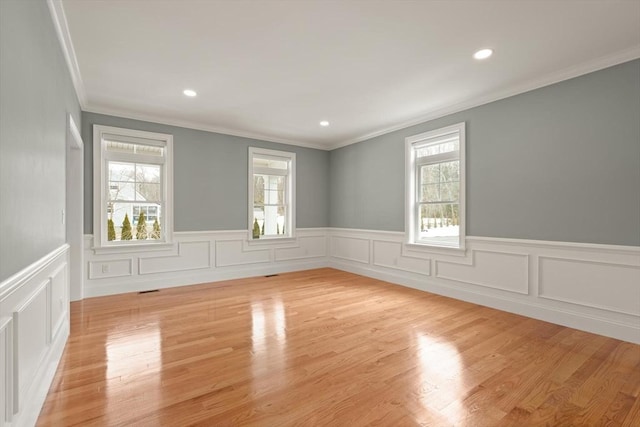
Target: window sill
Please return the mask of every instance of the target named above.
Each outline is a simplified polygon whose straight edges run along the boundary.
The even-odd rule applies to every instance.
[[[405,242],[403,247],[408,251],[427,253],[436,253],[444,255],[458,256],[462,257],[466,256],[466,247],[456,247],[444,245],[440,245],[424,243],[409,242]]]
[[[160,242],[158,243],[130,244],[120,245],[92,247],[92,249],[96,255],[113,254],[138,253],[161,251],[172,251],[175,247],[175,243],[169,242]]]

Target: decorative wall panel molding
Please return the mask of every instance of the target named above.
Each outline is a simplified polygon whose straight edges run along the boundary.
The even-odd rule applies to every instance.
[[[259,263],[266,263],[270,262],[271,256],[271,250],[267,248],[245,248],[244,240],[221,240],[215,242],[216,252],[216,267],[225,267]]]
[[[402,243],[377,240],[373,240],[373,265],[388,268],[420,274],[428,276],[431,274],[431,262],[430,258],[426,258],[404,255],[402,249]]]
[[[357,237],[336,235],[332,234],[330,238],[331,257],[338,258],[348,261],[352,261],[360,263],[369,264],[370,262],[370,250],[371,242],[370,240]]]
[[[538,265],[539,289],[539,295],[544,298],[581,305],[614,312],[632,315],[640,313],[640,267],[636,266],[603,262],[598,262],[575,259],[540,256]],[[631,298],[620,298],[625,295]]]
[[[12,400],[13,396],[13,349],[12,326],[12,319],[9,317],[0,318],[0,426],[4,426],[11,423],[13,414],[13,404]]]
[[[0,283],[0,380],[0,425],[23,426],[30,426],[35,424],[63,351],[69,332],[69,246],[65,244],[10,278]]]
[[[525,294],[529,293],[528,267],[529,255],[523,254],[489,251],[485,250],[471,250],[471,263],[456,263],[436,260],[436,277],[456,282],[478,286],[482,286]]]
[[[417,250],[404,244],[404,233],[332,228],[298,229],[296,239],[279,243],[248,242],[246,231],[216,231],[175,233],[176,250],[110,255],[93,253],[90,236],[85,236],[85,261],[102,271],[104,263],[107,271],[119,271],[117,264],[125,258],[131,261],[131,274],[123,277],[99,277],[101,273],[85,279],[85,297],[154,289],[329,266],[411,287],[620,339],[640,343],[640,248],[634,247],[475,237],[467,237],[467,251],[455,253],[438,250]]]
[[[115,260],[111,259],[106,262],[89,262],[88,269],[89,275],[89,279],[98,279],[130,276],[133,274],[132,265],[132,259],[117,259]]]
[[[178,242],[178,254],[174,256],[159,256],[147,258],[139,258],[139,274],[148,274],[161,273],[175,271],[204,269],[210,267],[211,250],[209,241],[194,241],[192,242]]]
[[[243,230],[191,232],[174,232],[174,250],[123,253],[122,251],[112,254],[92,250],[92,236],[85,235],[84,258],[88,265],[89,276],[85,278],[84,293],[86,297],[106,295],[186,285],[323,267],[327,267],[327,229],[296,229],[296,239],[273,242],[247,242],[247,232]]]
[[[329,266],[414,288],[463,300],[567,326],[633,342],[640,343],[640,248],[619,246],[475,237],[467,237],[466,252],[451,254],[438,250],[417,252],[404,244],[404,233],[332,228],[327,232],[330,241]]]

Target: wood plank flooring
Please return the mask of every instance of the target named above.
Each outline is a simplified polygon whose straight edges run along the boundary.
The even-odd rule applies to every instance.
[[[640,346],[459,301],[328,268],[301,272],[168,289],[146,294],[127,294],[89,299],[71,304],[71,335],[38,421],[38,426],[295,426],[582,426],[640,426]]]

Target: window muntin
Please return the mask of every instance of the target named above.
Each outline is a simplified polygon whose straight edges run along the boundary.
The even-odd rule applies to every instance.
[[[112,247],[139,244],[145,245],[170,242],[172,233],[171,203],[172,197],[172,136],[169,135],[94,125],[94,192],[95,196],[94,217],[94,238],[96,247]],[[144,223],[139,222],[141,213],[144,217]]]
[[[295,176],[295,153],[261,149],[249,147],[249,218],[248,223],[250,240],[288,238],[294,237],[295,228],[294,190]]]
[[[408,243],[455,248],[464,248],[465,225],[464,220],[464,157],[465,133],[464,123],[406,138],[407,162],[407,239]]]

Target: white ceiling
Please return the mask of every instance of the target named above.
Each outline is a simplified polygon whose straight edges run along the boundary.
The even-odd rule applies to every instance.
[[[300,1],[128,0],[116,1],[64,0],[56,6],[76,86],[84,110],[325,149],[334,148],[449,113],[625,61],[640,57],[640,1],[352,1]],[[482,47],[494,48],[494,57],[482,62],[472,59],[473,52]],[[181,93],[186,88],[197,90],[197,98],[187,98]],[[322,119],[332,124],[325,128],[318,125]]]

